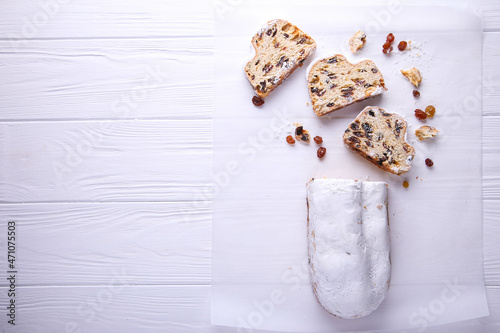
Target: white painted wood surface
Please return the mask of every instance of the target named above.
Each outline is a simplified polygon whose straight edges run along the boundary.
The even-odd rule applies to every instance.
[[[236,330],[210,326],[209,309],[211,242],[211,212],[210,207],[212,123],[211,117],[214,2],[201,0],[173,1],[150,0],[146,1],[6,1],[0,1],[0,206],[1,213],[0,252],[5,253],[6,222],[11,219],[22,221],[18,226],[19,303],[16,329],[6,326],[3,309],[0,327],[7,332],[231,332]],[[495,0],[475,1],[484,18],[483,91],[484,267],[491,317],[449,326],[455,332],[500,332],[500,224],[500,110],[500,3]],[[2,308],[8,292],[3,278],[0,288]],[[221,1],[237,11],[237,1]],[[441,332],[441,328],[429,328],[427,332]],[[0,269],[5,272],[5,260],[1,260]]]

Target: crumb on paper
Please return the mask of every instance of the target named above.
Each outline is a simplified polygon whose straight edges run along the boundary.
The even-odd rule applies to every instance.
[[[412,84],[418,88],[419,85],[422,80],[422,77],[420,71],[416,68],[414,67],[408,70],[401,70],[401,72]]]
[[[379,204],[378,203],[377,208],[381,210],[383,207],[383,205]]]
[[[429,126],[426,125],[422,126],[415,131],[415,134],[418,138],[421,141],[435,137],[439,132],[436,128]]]

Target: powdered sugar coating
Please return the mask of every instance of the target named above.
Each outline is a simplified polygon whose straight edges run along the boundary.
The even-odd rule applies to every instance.
[[[369,314],[381,304],[388,290],[390,278],[390,259],[389,230],[387,208],[387,185],[382,182],[357,182],[352,180],[314,179],[307,183],[308,218],[308,241],[311,281],[314,293],[320,304],[331,314],[346,319],[360,318]]]

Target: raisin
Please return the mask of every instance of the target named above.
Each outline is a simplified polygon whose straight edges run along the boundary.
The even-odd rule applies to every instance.
[[[276,65],[278,67],[282,67],[283,63],[285,59],[285,56],[282,56],[279,60]]]
[[[360,140],[357,138],[352,136],[348,138],[349,141],[355,143],[360,143]]]
[[[338,77],[334,74],[328,74],[328,78],[332,79],[336,79]]]
[[[373,145],[370,141],[366,140],[365,142],[368,147],[373,147]]]
[[[368,88],[372,86],[372,85],[368,83],[363,86],[366,88]]]
[[[295,131],[295,135],[302,135],[303,133],[303,126],[298,126]]]
[[[320,147],[319,149],[318,147],[317,154],[318,158],[323,158],[325,156],[326,152],[326,148],[322,147]]]
[[[337,84],[333,84],[329,86],[329,89],[333,89],[337,87]]]
[[[383,49],[383,53],[386,54],[390,52],[386,49]]]
[[[332,107],[335,105],[333,104],[335,103],[331,102],[327,104],[326,103],[326,107]]]
[[[366,135],[362,134],[364,133],[360,131],[356,131],[352,133],[354,134],[354,135],[358,137],[363,137]]]
[[[264,104],[264,100],[261,97],[257,96],[253,96],[252,99],[253,104],[256,106],[260,106]]]
[[[264,89],[266,88],[266,81],[262,81],[261,83],[260,81],[260,84],[263,90]]]
[[[320,90],[316,87],[313,87],[309,90],[313,93],[316,93]]]
[[[388,41],[386,42],[392,43],[394,40],[395,39],[393,34],[391,33],[389,33],[386,39]]]
[[[375,112],[374,114],[373,110],[370,110],[368,113],[370,116],[375,117]]]
[[[295,142],[294,138],[290,135],[289,134],[286,138],[287,143],[290,144],[294,144]]]
[[[366,69],[359,69],[359,72],[363,73],[361,72],[367,72]]]
[[[351,129],[356,130],[360,129],[359,128],[359,123],[355,123],[357,122],[353,123],[350,125]]]
[[[338,62],[338,61],[337,57],[333,57],[329,59],[328,58],[327,63],[334,63]]]
[[[426,113],[428,117],[432,118],[435,114],[435,107],[431,105],[430,105],[425,108],[425,113]]]
[[[273,65],[271,64],[267,64],[263,67],[262,71],[266,74],[273,68]]]
[[[420,97],[420,92],[417,90],[413,90],[413,96],[417,98]]]
[[[278,44],[277,42],[274,46],[274,48],[278,48],[280,45],[279,41]]]
[[[297,42],[297,45],[305,43],[306,39],[307,38],[303,37]]]
[[[286,33],[285,32],[283,36],[286,38],[289,38],[289,35]]]
[[[377,73],[379,71],[375,68],[373,68],[370,70],[374,73]]]
[[[409,185],[408,181],[404,181],[403,183],[403,187],[406,188],[410,187],[409,186]]]
[[[383,44],[383,49],[389,49],[389,48],[391,45],[391,43],[389,42],[387,42]]]
[[[362,126],[363,130],[367,133],[371,133],[373,131],[373,127],[370,124],[365,122],[365,123],[362,124]]]
[[[420,109],[416,109],[415,112],[415,117],[420,120],[425,120],[427,118],[427,114],[423,111]]]
[[[260,63],[260,59],[258,59],[255,64],[256,65],[258,65]]]
[[[398,45],[398,48],[400,51],[404,51],[405,50],[407,46],[407,42],[405,41],[401,41]]]
[[[316,144],[321,144],[323,141],[322,137],[318,136],[316,136],[315,135],[314,140]]]
[[[434,163],[430,158],[427,158],[425,161],[426,166],[428,167],[432,167]]]

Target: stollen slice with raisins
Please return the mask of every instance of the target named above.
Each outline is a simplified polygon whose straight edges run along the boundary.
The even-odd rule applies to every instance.
[[[343,136],[343,140],[347,147],[356,152],[380,168],[393,174],[400,175],[410,170],[413,159],[415,155],[415,149],[405,141],[407,128],[407,124],[403,117],[397,114],[392,113],[388,113],[383,109],[378,107],[368,106],[361,112],[345,131]]]
[[[252,39],[252,44],[255,50],[255,56],[246,64],[245,69],[246,74],[256,94],[261,98],[266,97],[300,66],[316,50],[316,43],[311,37],[294,25],[282,19],[277,19],[268,22]]]
[[[384,79],[380,71],[372,60],[364,60],[355,64],[350,63],[344,56],[340,54],[335,55],[318,61],[312,65],[308,75],[308,85],[309,93],[314,111],[318,116],[322,116],[373,96],[379,95],[386,90]]]

